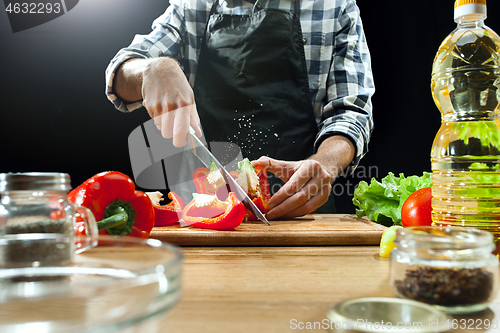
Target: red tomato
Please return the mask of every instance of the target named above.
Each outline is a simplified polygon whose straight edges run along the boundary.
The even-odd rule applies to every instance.
[[[402,207],[401,214],[403,227],[420,226],[430,226],[432,223],[431,212],[432,214],[432,196],[431,187],[426,187],[416,191],[407,198]]]

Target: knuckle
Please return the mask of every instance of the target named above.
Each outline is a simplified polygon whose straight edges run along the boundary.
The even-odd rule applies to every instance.
[[[145,110],[148,110],[148,112],[151,112],[152,107],[151,106],[149,100],[150,99],[144,98],[142,102],[143,106],[147,109]]]
[[[175,127],[173,128],[173,132],[174,136],[178,136],[186,133],[187,132],[185,128],[178,126],[180,127]]]
[[[178,107],[177,104],[169,100],[170,101],[167,101],[166,105],[167,111],[169,111],[170,112],[175,110],[179,108]]]
[[[289,179],[288,185],[289,183],[289,187],[292,191],[293,190],[297,191],[299,187],[298,180],[294,179],[290,180]]]
[[[298,202],[303,203],[307,202],[309,199],[309,194],[304,191],[300,191],[296,193],[296,197]]]
[[[321,164],[318,161],[310,159],[311,160],[307,160],[307,164],[309,168],[316,170],[319,170],[317,169],[322,168]]]
[[[154,101],[143,101],[143,103],[146,108],[147,109],[152,111],[156,113],[156,114],[160,114],[162,110],[162,106],[161,102],[157,101],[153,102]]]
[[[326,171],[324,172],[323,172],[321,176],[321,180],[322,184],[328,184],[330,187],[331,177]]]
[[[305,214],[309,213],[315,210],[316,206],[312,201],[309,201],[303,205],[304,211],[303,209],[304,213]]]

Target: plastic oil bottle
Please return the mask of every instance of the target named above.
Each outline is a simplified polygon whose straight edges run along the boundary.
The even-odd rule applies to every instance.
[[[433,144],[431,158],[433,175],[432,200],[433,209],[432,216],[434,225],[444,225],[474,227],[492,232],[497,240],[500,237],[500,39],[498,35],[484,24],[487,11],[486,0],[456,0],[454,16],[457,26],[441,44],[433,63],[431,88],[434,100],[441,113],[442,124]]]

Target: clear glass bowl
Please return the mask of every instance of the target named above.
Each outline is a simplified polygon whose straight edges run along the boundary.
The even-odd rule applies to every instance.
[[[126,237],[100,236],[96,247],[76,255],[72,263],[64,266],[52,266],[0,269],[0,332],[99,332],[136,331],[130,329],[144,323],[147,319],[163,317],[179,301],[181,293],[181,281],[182,253],[175,247],[157,240]]]

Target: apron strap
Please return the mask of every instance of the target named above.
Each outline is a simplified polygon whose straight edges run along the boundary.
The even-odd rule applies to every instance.
[[[295,14],[294,14],[297,19],[300,19],[300,4],[301,6],[300,0],[295,0],[294,5],[295,3]]]

